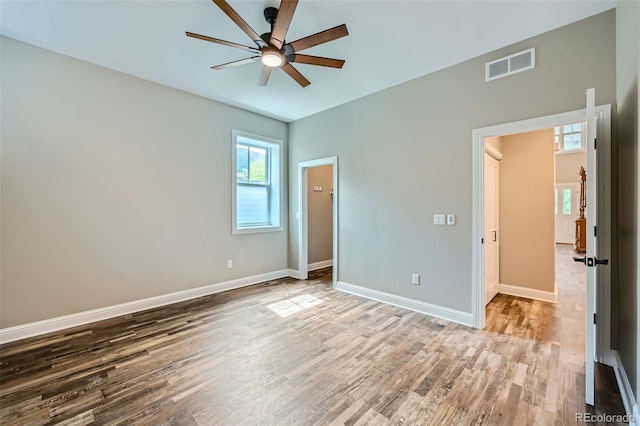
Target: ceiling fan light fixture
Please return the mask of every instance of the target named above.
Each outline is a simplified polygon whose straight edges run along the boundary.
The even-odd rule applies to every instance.
[[[266,66],[271,67],[277,67],[281,66],[284,62],[284,57],[280,52],[275,49],[264,49],[261,58],[262,63]]]

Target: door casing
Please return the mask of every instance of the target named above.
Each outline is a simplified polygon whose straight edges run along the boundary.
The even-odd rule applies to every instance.
[[[338,245],[339,225],[338,221],[339,203],[338,160],[338,156],[333,156],[298,163],[298,210],[296,215],[298,223],[298,279],[308,279],[308,198],[307,194],[308,180],[308,176],[307,172],[309,168],[328,165],[332,165],[333,179],[333,235],[332,239],[333,243],[333,267],[332,282],[334,289],[337,283],[339,267]]]
[[[474,327],[480,329],[485,328],[484,281],[484,248],[482,242],[484,230],[484,138],[521,133],[551,128],[570,122],[584,121],[586,109],[578,110],[474,129],[472,133],[472,279],[472,319]],[[602,258],[611,259],[611,109],[611,104],[595,107],[595,113],[599,116],[597,134],[602,135],[598,140],[598,214],[598,234],[605,238],[598,238],[598,252]],[[610,267],[607,268],[598,268],[598,278],[597,323],[598,333],[596,343],[596,361],[612,366],[615,361],[610,342],[611,310]]]

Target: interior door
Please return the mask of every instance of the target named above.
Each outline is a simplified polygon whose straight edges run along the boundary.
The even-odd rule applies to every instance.
[[[485,306],[495,297],[499,290],[499,181],[499,162],[497,159],[485,152],[484,157],[484,195],[485,213],[484,217],[485,227],[484,233],[485,237]]]
[[[575,183],[569,184],[556,184],[555,191],[555,239],[556,243],[569,244],[575,244],[575,221],[577,216],[579,199],[579,184]]]

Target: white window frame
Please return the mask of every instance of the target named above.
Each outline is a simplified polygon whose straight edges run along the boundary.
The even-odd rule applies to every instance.
[[[582,124],[582,130],[579,132],[571,132],[566,134],[581,133],[581,148],[577,149],[565,150],[564,147],[564,138],[565,134],[563,131],[564,124],[563,126],[555,126],[560,129],[560,133],[556,136],[559,136],[559,140],[556,153],[558,155],[570,154],[577,153],[586,152],[586,123],[576,122],[578,123],[567,123],[564,125]],[[555,137],[555,129],[554,127],[554,139]]]
[[[244,234],[283,231],[283,184],[284,168],[283,141],[236,130],[232,130],[232,165],[231,169],[232,197],[232,234]],[[237,141],[240,138],[250,139],[249,145],[267,148],[267,163],[266,170],[268,174],[267,179],[268,183],[270,224],[262,225],[238,226],[237,215],[237,188],[239,183],[237,181],[237,145],[246,143]],[[278,152],[273,154],[275,148]]]

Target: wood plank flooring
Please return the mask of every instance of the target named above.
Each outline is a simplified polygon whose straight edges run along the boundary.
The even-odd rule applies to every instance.
[[[513,424],[519,425],[576,424],[575,413],[624,414],[611,369],[597,368],[596,407],[584,405],[583,311],[579,269],[559,261],[563,281],[558,305],[500,295],[488,306],[486,330],[477,330],[332,290],[330,270],[311,272],[309,281],[282,279],[0,346],[0,424],[7,425],[125,425],[354,425]],[[571,255],[560,248],[560,258]]]

